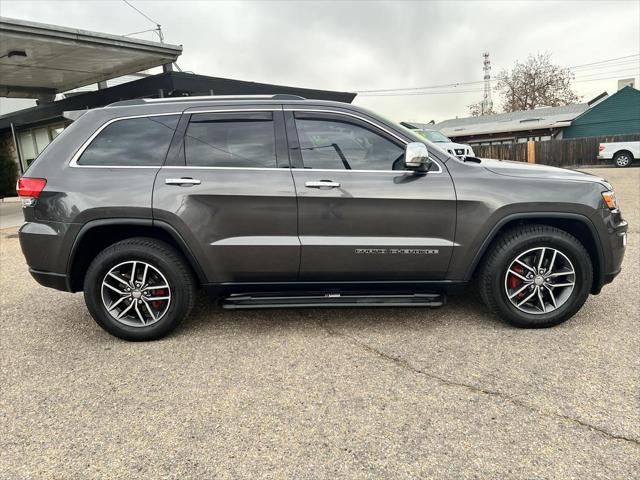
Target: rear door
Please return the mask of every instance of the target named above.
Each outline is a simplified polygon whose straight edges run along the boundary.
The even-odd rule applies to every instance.
[[[169,223],[179,232],[193,250],[210,283],[275,281],[293,281],[297,279],[299,264],[299,242],[297,236],[297,206],[294,186],[289,164],[282,110],[281,106],[237,107],[214,107],[186,110],[166,162],[158,174],[155,182],[153,204],[154,219]]]
[[[435,160],[432,170],[424,174],[404,170],[404,149],[407,141],[370,117],[345,111],[322,111],[311,108],[286,107],[285,112],[293,165],[293,174],[298,196],[298,230],[301,243],[300,279],[304,281],[378,281],[437,280],[444,279],[452,252],[456,214],[455,193],[452,181],[444,165]]]

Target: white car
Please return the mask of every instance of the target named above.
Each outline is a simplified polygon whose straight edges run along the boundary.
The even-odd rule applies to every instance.
[[[461,158],[466,157],[474,157],[475,155],[471,146],[466,144],[461,144],[453,142],[447,137],[439,131],[421,128],[417,129],[413,129],[414,132],[424,137],[428,140],[434,143],[439,147],[453,155]]]
[[[616,167],[629,167],[635,159],[640,159],[640,141],[630,141],[627,142],[599,143],[599,153],[596,159],[603,160],[612,160]]]

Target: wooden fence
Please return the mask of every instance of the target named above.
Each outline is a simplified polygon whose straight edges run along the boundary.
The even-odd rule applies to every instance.
[[[640,141],[640,133],[625,135],[592,137],[535,142],[535,163],[562,167],[567,166],[593,165],[601,163],[597,159],[599,143],[627,141]],[[503,145],[473,146],[474,151],[477,157],[528,162],[529,158],[527,143],[513,143],[515,144]]]

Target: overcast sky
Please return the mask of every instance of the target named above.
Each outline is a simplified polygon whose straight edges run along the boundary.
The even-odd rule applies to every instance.
[[[354,91],[428,86],[482,80],[482,52],[490,51],[494,74],[533,53],[549,51],[555,62],[564,66],[576,66],[640,53],[640,1],[534,1],[358,2],[316,1],[283,2],[157,1],[129,0],[161,25],[167,43],[183,44],[184,50],[177,64],[184,70],[215,76],[304,87]],[[102,1],[58,1],[0,0],[0,14],[4,16],[114,34],[126,34],[154,27],[151,23],[120,0]],[[396,96],[358,96],[354,103],[373,109],[395,120],[429,121],[467,115],[467,105],[481,99],[480,86],[463,86],[455,93]],[[638,63],[619,61],[609,65],[578,69],[574,88],[586,101],[605,90],[612,94],[616,89],[617,79],[593,80],[605,77],[627,78],[640,76]],[[151,41],[153,33],[146,33],[137,36]],[[450,93],[454,88],[440,89]]]

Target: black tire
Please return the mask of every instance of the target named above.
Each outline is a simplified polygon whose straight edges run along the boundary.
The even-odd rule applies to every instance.
[[[164,242],[151,238],[137,237],[121,241],[108,247],[95,257],[87,270],[84,282],[84,296],[87,307],[94,320],[106,331],[122,339],[132,341],[146,341],[160,339],[174,330],[184,318],[188,316],[194,305],[196,290],[196,284],[190,268],[182,256],[172,247]],[[102,299],[102,282],[109,271],[115,266],[127,261],[139,261],[147,263],[162,273],[168,282],[171,300],[163,315],[154,323],[142,326],[127,325],[116,319],[110,314]]]
[[[633,162],[633,156],[628,152],[619,152],[614,156],[613,161],[616,167],[621,168],[626,168],[630,166]]]
[[[593,268],[589,254],[577,239],[565,231],[546,225],[524,225],[507,231],[496,240],[482,262],[477,280],[481,298],[488,308],[495,314],[514,326],[524,328],[541,328],[550,327],[561,323],[572,317],[584,304],[590,292],[593,276]],[[520,255],[528,251],[540,247],[550,247],[564,254],[572,262],[575,272],[575,284],[571,293],[563,304],[549,313],[527,313],[517,308],[508,298],[505,286],[507,271],[512,262]]]

